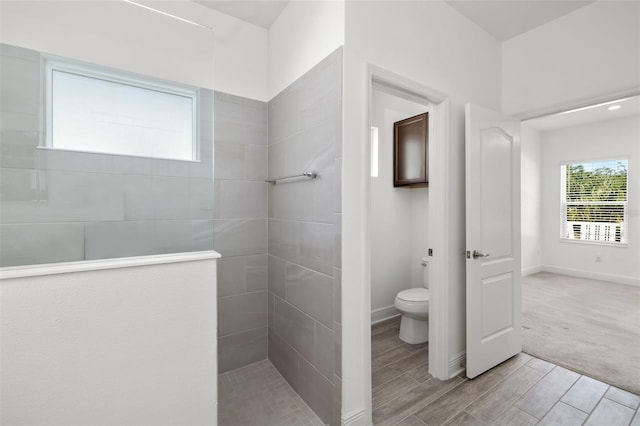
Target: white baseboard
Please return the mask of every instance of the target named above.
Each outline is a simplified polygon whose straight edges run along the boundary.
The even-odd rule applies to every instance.
[[[556,273],[565,275],[611,282],[621,284],[636,286],[640,286],[640,279],[624,276],[610,274],[606,274],[582,270],[573,269],[550,265],[543,265],[541,270],[548,272]]]
[[[523,268],[521,272],[521,276],[523,277],[534,274],[534,273],[541,272],[543,269],[544,268],[540,265],[536,265],[538,266],[535,266],[527,268]]]
[[[366,418],[366,412],[364,408],[359,410],[355,410],[350,413],[343,414],[341,420],[341,424],[344,426],[352,426],[367,425]]]
[[[385,307],[376,309],[371,311],[371,323],[372,325],[377,323],[394,317],[400,315],[400,313],[393,305]]]
[[[466,366],[466,350],[457,354],[449,360],[449,378],[453,378],[465,370]]]

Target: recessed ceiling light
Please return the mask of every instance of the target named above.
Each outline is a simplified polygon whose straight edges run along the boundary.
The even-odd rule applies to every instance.
[[[627,98],[618,99],[610,101],[587,106],[574,109],[558,113],[557,115],[564,115],[595,108],[613,104],[631,99],[631,97],[627,97]]]
[[[619,105],[615,105],[608,107],[608,110],[612,111],[615,110],[619,109],[622,107]]]

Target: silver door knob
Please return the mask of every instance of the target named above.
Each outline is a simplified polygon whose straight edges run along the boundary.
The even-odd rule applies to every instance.
[[[474,250],[472,255],[474,259],[476,259],[482,257],[488,257],[489,255],[489,253],[483,253],[476,250]]]

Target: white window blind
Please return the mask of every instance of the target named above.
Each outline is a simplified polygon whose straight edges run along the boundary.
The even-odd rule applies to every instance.
[[[628,159],[615,159],[609,160],[565,164],[561,166],[561,207],[562,238],[569,240],[612,243],[626,243],[627,206],[628,201],[627,188],[627,181]]]
[[[197,89],[158,81],[90,66],[61,60],[47,60],[47,146],[56,149],[185,160],[197,160],[196,110]]]

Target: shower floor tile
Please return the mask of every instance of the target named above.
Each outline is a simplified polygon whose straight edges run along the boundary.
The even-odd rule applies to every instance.
[[[263,361],[219,375],[218,385],[219,405],[219,425],[224,426],[280,426],[284,425],[319,426],[324,425],[295,391],[290,386],[278,372],[268,359]]]

